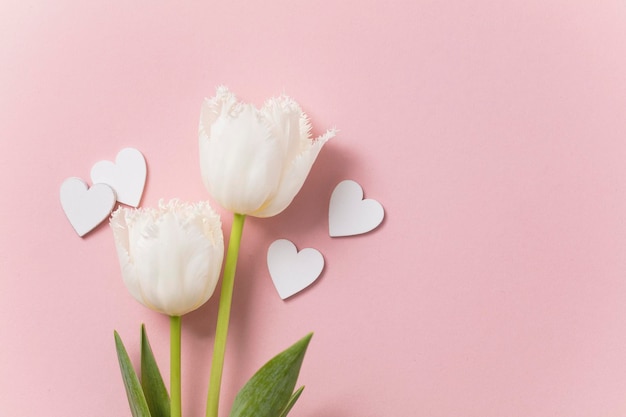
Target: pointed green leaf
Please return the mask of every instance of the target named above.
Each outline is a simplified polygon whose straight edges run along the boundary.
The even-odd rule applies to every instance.
[[[170,417],[170,399],[157,364],[152,351],[144,325],[142,323],[141,332],[141,383],[148,407],[152,417]]]
[[[115,330],[114,334],[117,353],[124,384],[126,391],[131,411],[133,417],[151,417],[141,386],[126,350],[118,333]]]
[[[255,374],[238,393],[234,401],[230,417],[275,417],[281,414],[287,407],[290,401],[306,350],[313,333],[306,336],[284,351],[273,358],[262,367]]]
[[[305,387],[303,386],[293,393],[287,404],[284,409],[281,413],[279,417],[286,417],[289,412],[293,406],[300,396]]]

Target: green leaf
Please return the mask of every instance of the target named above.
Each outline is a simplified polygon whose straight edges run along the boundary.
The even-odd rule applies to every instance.
[[[141,330],[141,383],[148,407],[152,417],[170,417],[170,399],[157,364],[152,351],[144,325],[142,323]]]
[[[310,333],[290,347],[273,358],[257,371],[253,376],[239,392],[234,401],[230,417],[275,417],[281,415],[283,411],[288,412],[291,405],[296,401],[300,393],[296,392],[292,395],[306,350],[312,336]]]
[[[293,393],[287,404],[284,409],[281,413],[279,417],[286,417],[289,412],[293,406],[300,396],[305,387],[303,386]]]
[[[120,367],[130,407],[131,411],[133,417],[151,417],[147,403],[138,378],[133,368],[132,364],[125,348],[119,335],[115,330],[114,334],[117,353]]]

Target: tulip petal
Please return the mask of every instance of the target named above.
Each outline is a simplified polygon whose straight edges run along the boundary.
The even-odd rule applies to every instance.
[[[211,99],[205,99],[202,105],[199,130],[200,134],[209,137],[211,126],[221,115],[227,115],[236,112],[237,106],[239,105],[236,96],[232,93],[224,86],[217,87],[216,96]]]
[[[288,167],[282,176],[282,180],[275,194],[267,205],[251,214],[257,217],[271,217],[283,211],[293,200],[305,181],[311,168],[323,146],[329,139],[335,136],[335,131],[331,129],[311,143],[309,148],[296,157]]]
[[[131,295],[137,300],[143,303],[141,297],[141,293],[139,285],[137,272],[134,266],[130,252],[129,235],[129,226],[127,220],[128,209],[120,207],[113,213],[110,221],[110,225],[112,229],[116,248],[124,282]]]
[[[212,245],[199,231],[194,230],[187,235],[186,241],[188,258],[184,266],[182,288],[184,292],[184,297],[188,304],[188,307],[182,306],[182,308],[196,309],[205,303],[213,293],[217,283],[219,271],[215,272],[215,265],[221,266],[221,262],[210,262],[215,259],[215,254]]]
[[[280,181],[284,160],[281,156],[280,143],[272,137],[267,125],[252,106],[247,105],[242,107],[235,117],[221,117],[213,123],[208,138],[200,138],[201,165],[204,182],[211,195],[224,207],[234,212],[247,213],[255,210],[262,206]]]
[[[300,120],[304,115],[299,105],[287,96],[283,96],[268,100],[261,111],[261,113],[267,122],[274,138],[280,143],[282,152],[283,160],[290,161],[295,159],[298,154],[304,150],[300,141],[301,137]]]

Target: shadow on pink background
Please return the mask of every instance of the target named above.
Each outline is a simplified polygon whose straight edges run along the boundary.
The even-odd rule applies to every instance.
[[[290,416],[375,417],[398,415],[439,417],[582,416],[622,417],[626,414],[626,6],[620,1],[404,2],[171,2],[4,1],[0,6],[0,152],[2,164],[0,223],[0,315],[3,319],[0,352],[0,416],[130,416],[115,354],[112,329],[118,329],[134,359],[138,358],[140,324],[145,321],[161,368],[168,367],[167,319],[134,302],[123,285],[109,229],[104,225],[81,240],[70,227],[57,200],[60,184],[69,175],[89,179],[90,166],[129,145],[140,149],[147,158],[149,179],[141,205],[154,206],[160,198],[207,199],[198,171],[197,128],[201,101],[223,83],[245,100],[260,105],[266,98],[285,93],[296,99],[311,117],[316,134],[335,126],[341,133],[325,147],[301,193],[284,213],[272,219],[249,219],[244,230],[223,390],[222,415],[226,415],[236,391],[265,360],[309,331],[315,331],[299,382],[307,387]],[[188,416],[203,415],[217,303],[215,299],[183,320],[183,413]],[[327,262],[322,277],[307,290],[283,302],[275,292],[265,264],[267,246],[278,237],[321,250]],[[386,208],[386,221],[373,233],[351,238],[328,238],[327,207],[332,188],[342,179],[354,179]]]

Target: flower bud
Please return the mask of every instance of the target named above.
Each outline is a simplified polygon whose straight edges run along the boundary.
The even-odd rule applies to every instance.
[[[288,206],[302,186],[322,146],[335,134],[334,129],[315,139],[311,138],[311,127],[307,117],[296,102],[284,96],[268,100],[260,110],[249,104],[240,103],[228,89],[220,87],[213,99],[206,99],[202,107],[199,131],[200,163],[203,181],[210,194],[218,203],[231,212],[259,217],[269,217],[278,214]]]
[[[220,218],[206,202],[191,204],[172,200],[166,204],[161,201],[158,208],[131,209],[120,207],[113,214],[110,222],[125,284],[133,297],[139,302],[152,309],[171,316],[180,316],[198,308],[210,298],[214,291],[220,273],[224,250],[223,237]]]

